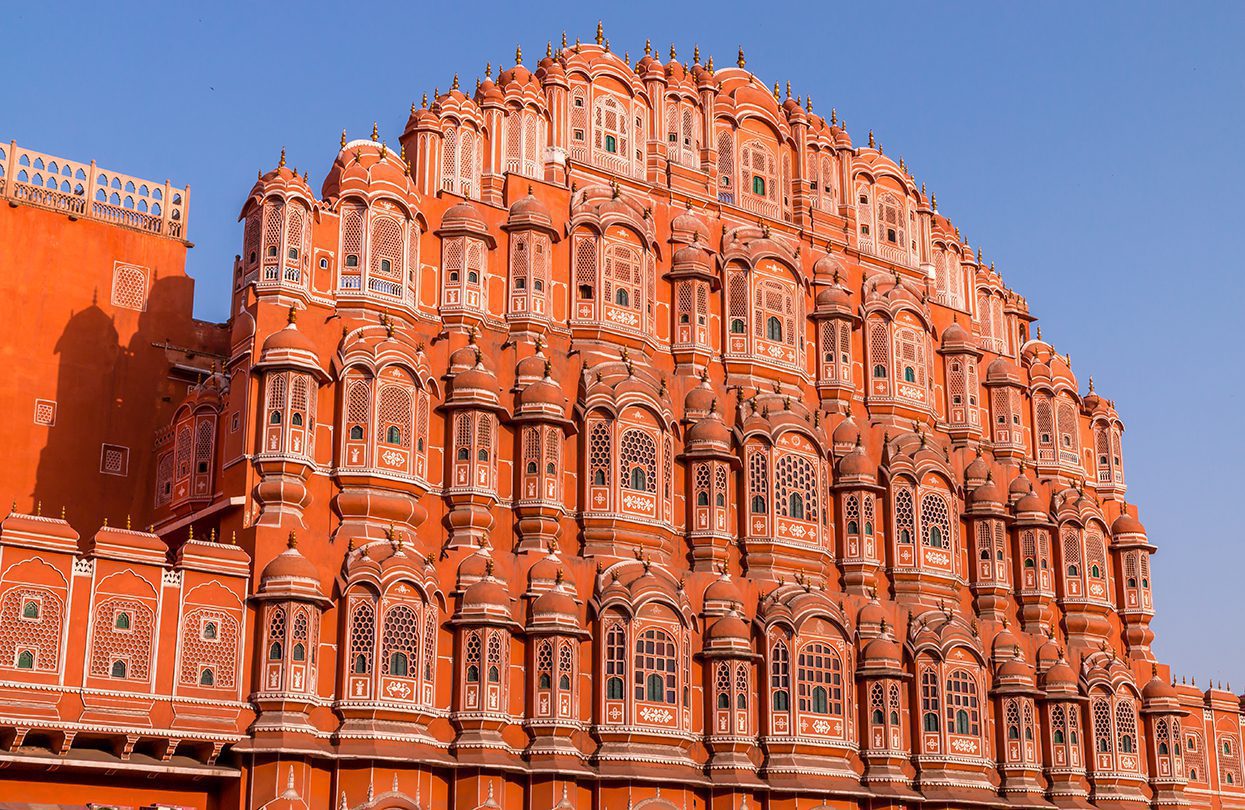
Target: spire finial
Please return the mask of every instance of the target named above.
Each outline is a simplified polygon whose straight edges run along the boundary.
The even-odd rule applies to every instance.
[[[428,96],[426,92],[423,92],[421,99],[421,108],[426,109],[428,105]]]
[[[551,41],[547,41],[546,54],[545,53],[546,58],[552,58],[552,46]]]
[[[786,81],[786,98],[790,99],[792,95],[791,81]]]
[[[700,53],[698,44],[694,45],[693,58],[693,64],[700,64]]]
[[[379,135],[378,126],[377,122],[374,122],[371,134],[371,139],[374,143],[379,140]]]
[[[291,304],[288,311],[287,316],[287,325],[295,325],[297,318],[297,310],[295,305]]]
[[[561,36],[561,44],[560,46],[563,51],[568,47],[566,31],[562,31]]]
[[[597,45],[600,46],[604,44],[604,36],[603,23],[599,19],[596,31],[595,40]]]
[[[1095,393],[1094,382],[1092,374],[1088,379],[1088,393],[1092,394]]]
[[[455,73],[452,80],[451,90],[459,90],[459,74]]]
[[[811,93],[806,100],[806,112],[812,113],[813,109],[813,103],[811,97]]]
[[[522,64],[522,52],[521,45],[516,45],[515,56],[515,61],[516,65]]]
[[[876,143],[873,131],[870,128],[868,135],[868,144],[870,148],[876,148]]]
[[[711,76],[714,72],[714,58],[710,54],[706,67]]]
[[[288,548],[293,549],[297,548],[297,538],[295,530],[291,530],[288,537]]]
[[[672,62],[677,60],[677,54],[675,45],[672,42],[669,47],[669,58]]]
[[[746,67],[746,61],[744,51],[741,44],[738,49],[737,60],[737,66],[742,69]]]
[[[775,82],[773,87],[772,94],[776,102],[780,99],[780,86],[778,82]]]
[[[644,49],[645,57],[651,57],[652,51],[651,40],[648,38],[646,38]]]
[[[486,79],[491,80],[492,76],[491,69],[491,62],[486,62],[486,66],[485,75]]]
[[[286,151],[284,145],[281,149],[279,161],[278,168],[283,168],[286,164]]]

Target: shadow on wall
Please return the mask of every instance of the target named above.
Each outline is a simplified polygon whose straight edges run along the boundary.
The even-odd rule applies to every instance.
[[[155,344],[174,343],[193,330],[183,306],[193,286],[192,279],[172,277],[155,281],[128,345],[122,345],[117,320],[96,303],[71,316],[54,348],[58,361],[55,420],[40,454],[32,497],[46,516],[58,516],[63,508],[75,530],[88,537],[107,519],[111,525],[124,525],[128,516],[136,527],[145,527],[151,518],[154,474],[153,444],[157,430],[165,425],[185,393],[187,384],[170,378],[171,352]],[[168,334],[171,326],[178,334]]]

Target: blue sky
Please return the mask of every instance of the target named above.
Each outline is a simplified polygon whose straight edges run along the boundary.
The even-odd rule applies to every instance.
[[[189,272],[198,280],[197,317],[220,321],[226,316],[230,264],[241,243],[236,213],[257,172],[274,166],[281,146],[318,189],[344,128],[362,138],[378,120],[383,138],[394,144],[411,102],[459,74],[468,89],[487,63],[507,64],[520,43],[531,66],[562,33],[590,41],[601,16],[614,51],[640,55],[646,36],[664,53],[672,41],[685,61],[696,45],[726,65],[743,44],[750,68],[767,83],[789,81],[824,114],[835,106],[858,142],[872,129],[889,153],[902,156],[964,233],[1029,301],[1047,339],[1072,356],[1074,371],[1117,402],[1126,425],[1125,458],[1130,494],[1160,551],[1155,561],[1157,653],[1179,674],[1245,683],[1245,646],[1240,640],[1245,552],[1235,463],[1245,455],[1240,419],[1245,361],[1236,328],[1245,286],[1239,238],[1245,213],[1240,133],[1245,121],[1245,3],[756,3],[735,7],[720,3],[417,3],[221,3],[11,4],[6,12],[9,77],[0,87],[0,139],[153,179],[191,184]]]

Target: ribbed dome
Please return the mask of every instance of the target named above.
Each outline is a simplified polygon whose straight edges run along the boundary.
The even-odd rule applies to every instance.
[[[1142,691],[1142,697],[1147,703],[1155,701],[1179,700],[1179,695],[1171,685],[1160,679],[1156,670],[1151,679],[1144,687]]]
[[[308,352],[315,355],[317,350],[313,341],[296,327],[292,320],[286,327],[273,333],[264,341],[261,351],[261,356],[267,354],[279,351],[287,351]]]
[[[720,578],[709,584],[704,593],[704,599],[705,603],[712,602],[741,604],[743,600],[741,593],[731,578],[723,574]]]
[[[685,397],[684,403],[685,413],[707,413],[713,406],[717,399],[717,394],[710,386],[707,378],[703,378],[700,384],[690,390]]]
[[[1146,532],[1144,525],[1129,513],[1126,511],[1120,514],[1111,524],[1111,532],[1113,536],[1128,534],[1140,534],[1144,535]]]
[[[295,536],[291,533],[288,548],[268,563],[263,569],[260,579],[261,590],[280,584],[301,584],[305,587],[310,585],[319,590],[319,574],[314,564],[298,551]]]
[[[686,435],[686,442],[689,447],[701,444],[709,443],[719,445],[729,445],[731,440],[730,430],[715,413],[700,419],[689,428]]]
[[[976,505],[984,506],[999,505],[1002,503],[1002,494],[998,487],[993,481],[992,477],[988,477],[985,483],[973,490],[971,497],[971,504]]]
[[[345,145],[338,154],[325,179],[322,189],[322,196],[326,199],[335,199],[354,192],[368,198],[377,193],[388,193],[409,204],[414,204],[418,199],[418,193],[408,173],[409,167],[401,156],[378,142],[366,140],[357,140]]]
[[[987,368],[986,381],[990,383],[1000,383],[1007,382],[1020,383],[1022,379],[1019,368],[1011,361],[1004,357],[999,357],[990,363]]]
[[[957,323],[954,322],[944,330],[941,341],[942,348],[949,351],[964,350],[974,350],[975,348],[973,340],[969,332]]]
[[[545,377],[530,384],[520,391],[517,397],[517,403],[518,407],[535,406],[548,406],[558,408],[562,407],[564,396],[562,390],[552,379]]]
[[[532,602],[531,609],[531,615],[534,620],[564,618],[576,620],[578,616],[578,608],[573,598],[564,590],[559,585],[543,593]]]
[[[838,474],[843,477],[875,477],[875,466],[863,447],[858,433],[856,445],[853,450],[842,457],[838,463]]]
[[[901,660],[901,651],[899,645],[889,637],[881,636],[872,640],[867,644],[862,652],[862,663],[867,666],[878,666],[897,665]]]
[[[1036,493],[1031,491],[1017,502],[1014,510],[1018,513],[1043,513],[1046,511],[1045,506],[1042,500]]]
[[[738,642],[746,644],[750,643],[750,634],[747,624],[737,616],[727,615],[719,618],[710,626],[707,636],[708,642]]]
[[[964,475],[966,482],[982,482],[989,476],[990,472],[989,464],[985,460],[979,450],[974,459],[967,465],[964,471]]]
[[[854,445],[858,444],[861,437],[860,431],[853,419],[850,415],[836,427],[832,434],[832,442],[836,445]]]
[[[477,206],[470,201],[464,200],[447,209],[442,217],[441,230],[459,229],[473,231],[487,231],[487,226]]]
[[[1075,692],[1077,688],[1077,678],[1071,667],[1061,659],[1049,668],[1042,676],[1041,683],[1044,689],[1048,690],[1071,691]]]
[[[468,587],[464,593],[462,605],[464,610],[473,609],[490,609],[508,611],[510,599],[507,590],[501,583],[490,576],[486,576]]]

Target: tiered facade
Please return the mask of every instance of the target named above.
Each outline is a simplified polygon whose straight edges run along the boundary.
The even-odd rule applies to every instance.
[[[0,786],[82,803],[263,808],[664,808],[1105,807],[1243,808],[1240,701],[1231,692],[1176,684],[1152,653],[1151,543],[1126,498],[1119,415],[1038,332],[1026,305],[873,138],[855,146],[841,123],[738,67],[618,57],[598,32],[597,42],[552,48],[533,71],[518,62],[467,94],[457,85],[413,110],[398,143],[344,137],[319,194],[283,159],[245,197],[228,324],[160,343],[164,364],[142,390],[175,389],[167,401],[120,408],[123,421],[150,439],[127,454],[130,495],[98,507],[111,526],[55,518],[21,491],[0,537]],[[42,227],[142,230],[141,240],[184,245],[182,232],[73,209],[96,188],[47,190],[13,144],[0,158],[1,221],[25,216]],[[109,264],[112,307],[147,309],[147,288]],[[41,395],[38,380],[6,395],[25,420]],[[171,330],[189,314],[173,307],[155,323]],[[87,490],[94,476],[65,469],[60,477]]]

